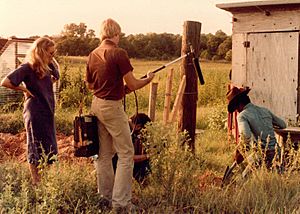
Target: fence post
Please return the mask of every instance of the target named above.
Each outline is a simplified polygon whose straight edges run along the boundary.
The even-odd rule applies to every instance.
[[[165,98],[164,105],[163,118],[163,122],[165,125],[168,121],[169,120],[170,108],[171,97],[173,76],[174,72],[173,68],[170,70],[169,71],[167,76],[166,87]]]
[[[152,82],[151,81],[150,88],[149,104],[148,111],[148,115],[151,120],[151,121],[155,121],[155,110],[157,94],[158,83]]]
[[[179,110],[180,104],[182,101],[183,95],[186,85],[186,78],[185,74],[182,78],[176,97],[174,104],[169,121],[170,122],[175,122],[178,111]]]
[[[194,154],[195,148],[195,140],[196,118],[197,103],[198,97],[197,72],[195,71],[192,60],[192,57],[185,57],[183,60],[183,71],[181,75],[186,75],[186,82],[187,82],[184,93],[181,107],[179,111],[179,117],[178,130],[182,131],[186,130],[188,133],[191,140],[188,141],[189,147]],[[201,28],[201,22],[185,21],[184,26],[182,40],[182,47],[181,54],[183,55],[189,51],[191,44],[195,52],[195,57],[199,57],[200,42]]]

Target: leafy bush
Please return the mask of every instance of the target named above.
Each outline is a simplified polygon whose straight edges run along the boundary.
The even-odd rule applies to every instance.
[[[231,61],[232,59],[232,50],[230,50],[226,53],[225,60],[227,61]]]
[[[61,76],[59,92],[59,100],[58,105],[63,108],[67,108],[72,107],[79,108],[80,103],[83,102],[84,105],[90,105],[92,97],[87,88],[85,84],[84,79],[83,65],[79,65],[79,66],[73,70],[68,62],[69,61],[65,61],[63,65],[64,66],[61,72]]]
[[[58,132],[62,133],[66,135],[70,135],[73,134],[73,122],[75,118],[76,115],[78,115],[78,109],[77,111],[73,109],[66,109],[58,108],[56,111],[55,117],[56,127],[57,132]]]
[[[212,130],[219,130],[226,129],[227,119],[227,106],[225,103],[221,103],[215,105],[213,109],[212,107],[210,112],[208,112],[207,118],[208,124],[208,128],[210,128]]]
[[[0,166],[1,173],[0,178],[0,212],[3,213],[81,213],[93,213],[97,210],[101,210],[101,207],[98,205],[99,197],[96,193],[95,175],[91,174],[92,168],[91,164],[86,162],[78,163],[78,166],[74,168],[74,165],[59,163],[56,164],[42,173],[42,180],[39,186],[35,188],[29,183],[29,170],[25,167],[20,167],[20,164],[9,162]]]
[[[14,134],[19,133],[23,128],[24,130],[24,125],[23,120],[22,111],[18,110],[11,113],[0,114],[0,132],[6,133],[10,133]]]
[[[200,157],[198,157],[191,153],[187,145],[189,140],[187,133],[177,133],[175,126],[164,126],[159,123],[153,123],[147,127],[147,132],[144,133],[146,140],[147,151],[150,155],[151,159],[151,168],[152,172],[150,177],[151,187],[151,200],[152,206],[163,201],[172,206],[176,206],[183,207],[188,206],[191,197],[195,196],[197,192],[197,180],[191,179],[198,173],[203,162]]]

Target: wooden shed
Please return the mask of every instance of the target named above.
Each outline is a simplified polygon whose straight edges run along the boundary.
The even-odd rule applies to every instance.
[[[33,39],[23,38],[17,38],[13,37],[9,39],[6,39],[0,38],[0,80],[1,80],[11,71],[12,71],[18,67],[24,60],[27,52],[30,48],[32,44],[34,41]],[[23,96],[21,92],[17,92],[3,87],[0,87],[0,105],[9,102],[18,100]],[[57,98],[57,96],[59,83],[58,82],[54,84],[54,91]]]
[[[250,92],[251,101],[256,104],[271,109],[274,113],[287,120],[295,121],[297,116],[300,112],[300,93],[299,86],[300,82],[299,57],[300,50],[299,45],[300,19],[300,0],[269,0],[267,1],[258,1],[231,3],[217,4],[217,7],[232,13],[233,32],[232,37],[232,84],[238,86],[248,86],[253,89]]]
[[[1,39],[3,38],[0,39],[0,78],[1,80],[11,71],[17,68],[23,61],[26,55],[26,53],[29,49],[34,40],[31,39],[19,38]],[[8,101],[13,101],[17,99],[22,94],[2,87],[0,89],[0,104],[4,103]]]

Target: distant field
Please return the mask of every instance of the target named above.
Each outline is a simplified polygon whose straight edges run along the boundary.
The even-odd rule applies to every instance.
[[[231,68],[231,63],[215,62],[209,61],[199,62],[202,70],[205,82],[205,85],[200,85],[198,81],[198,95],[196,128],[202,129],[208,126],[210,118],[218,117],[218,123],[225,123],[226,115],[225,97],[227,89],[229,71]],[[156,73],[154,81],[158,83],[158,89],[156,105],[156,120],[162,120],[164,104],[167,73],[172,69],[174,70],[174,75],[171,99],[171,107],[173,105],[180,82],[181,64],[181,60]],[[65,69],[67,74],[69,75],[71,79],[79,75],[83,78],[86,67],[86,57],[64,57],[59,59],[61,67],[61,71]],[[131,62],[134,68],[134,74],[138,79],[149,71],[153,71],[170,61],[155,61],[131,59]],[[148,105],[150,86],[145,87],[136,91],[138,102],[138,111],[141,112],[148,113]],[[136,112],[135,96],[132,93],[126,96],[126,110],[129,116]],[[217,111],[223,111],[220,113]]]
[[[220,115],[219,122],[225,119],[223,111],[226,111],[225,102],[225,96],[227,88],[228,78],[228,74],[231,67],[231,63],[209,62],[205,61],[200,63],[205,81],[204,85],[198,84],[197,122],[196,127],[200,129],[206,128],[209,124],[209,120]],[[69,121],[68,124],[72,124],[72,118],[78,111],[78,105],[76,104],[82,96],[79,91],[80,90],[78,83],[83,81],[85,73],[87,57],[75,57],[69,56],[57,58],[59,59],[61,71],[61,82],[67,81],[68,86],[68,90],[60,92],[60,98],[66,98],[60,100],[57,104],[56,114],[62,121],[58,120],[58,127],[62,132],[70,133],[72,127],[66,126],[66,120]],[[174,102],[180,81],[181,66],[181,62],[177,62],[162,70],[156,73],[154,81],[158,83],[158,90],[156,106],[156,120],[162,120],[164,104],[167,72],[173,69],[174,71],[174,77],[171,98],[171,109]],[[149,71],[152,71],[169,62],[170,61],[155,61],[131,59],[132,64],[134,68],[134,74],[138,79]],[[150,87],[148,86],[136,91],[138,102],[138,111],[141,112],[148,113],[148,103]],[[126,110],[129,116],[136,112],[135,96],[132,93],[126,96]],[[4,131],[9,131],[10,127],[17,127],[13,124],[23,124],[21,120],[20,123],[16,123],[12,124],[8,123],[0,129]],[[64,100],[65,104],[61,105],[62,100]],[[86,106],[87,112],[90,106]],[[69,112],[67,118],[65,112]],[[10,130],[14,133],[18,130]],[[17,118],[22,118],[19,114]],[[218,112],[222,110],[222,114]],[[67,109],[63,108],[71,107]]]

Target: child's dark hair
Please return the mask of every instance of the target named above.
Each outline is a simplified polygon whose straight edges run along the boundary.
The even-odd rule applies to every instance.
[[[132,122],[133,123],[137,125],[138,124],[142,125],[142,127],[144,127],[146,123],[151,122],[151,120],[146,114],[142,113],[137,113],[139,114],[136,114],[130,117],[130,118]]]
[[[249,96],[248,95],[244,95],[239,98],[239,103],[241,103],[245,105],[246,105],[251,102]]]

